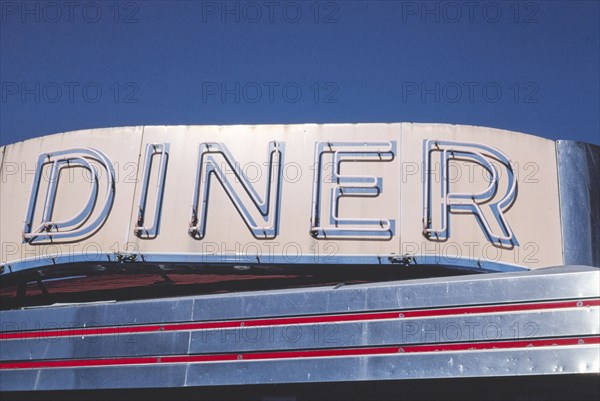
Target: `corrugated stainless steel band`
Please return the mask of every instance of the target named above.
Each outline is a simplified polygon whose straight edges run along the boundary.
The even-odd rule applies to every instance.
[[[557,148],[560,200],[561,220],[563,235],[564,264],[579,264],[600,267],[600,146],[570,141],[557,141]]]
[[[52,363],[58,360],[108,360],[133,361],[160,358],[160,363],[42,368],[34,365],[0,371],[4,390],[31,390],[154,387],[359,380],[513,375],[598,372],[600,346],[588,342],[598,338],[599,326],[597,300],[600,296],[600,269],[579,267],[561,267],[522,273],[495,274],[348,286],[203,296],[146,301],[57,306],[0,312],[5,335],[17,332],[18,337],[1,342],[2,363]],[[121,336],[116,333],[93,335],[104,328],[129,331],[128,325],[159,330]],[[22,339],[18,335],[38,329],[51,337]],[[451,349],[458,344],[476,344],[487,344],[485,349]],[[329,343],[332,327],[338,328],[338,343]],[[271,355],[270,359],[251,359],[245,354],[265,354]],[[91,332],[79,331],[72,337],[67,331],[91,327]],[[496,343],[520,345],[515,348],[499,348]],[[62,327],[68,329],[62,337],[53,334]],[[375,349],[387,350],[394,353],[373,353]],[[222,361],[209,355],[226,355]],[[435,347],[451,347],[435,353]],[[224,321],[234,327],[220,328]],[[267,329],[259,338],[260,329]],[[533,342],[541,346],[526,346]]]
[[[41,327],[57,327],[65,321],[68,328],[176,322],[204,321],[335,313],[441,307],[455,305],[469,305],[574,299],[599,297],[600,293],[600,270],[587,267],[567,266],[526,272],[447,277],[342,286],[334,289],[330,286],[325,287],[237,293],[122,302],[105,302],[89,304],[65,305],[0,311],[0,322],[11,322],[11,328],[2,327],[2,331],[29,330]],[[548,288],[556,289],[551,293]]]

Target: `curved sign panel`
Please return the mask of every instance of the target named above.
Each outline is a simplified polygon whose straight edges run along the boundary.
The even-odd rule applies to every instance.
[[[263,265],[282,264],[440,264],[495,271],[562,265],[563,255],[555,142],[533,136],[488,128],[449,125],[396,123],[392,124],[271,125],[261,126],[151,126],[88,130],[48,136],[6,146],[2,150],[0,201],[3,275],[29,268],[78,262],[101,263],[117,262]]]

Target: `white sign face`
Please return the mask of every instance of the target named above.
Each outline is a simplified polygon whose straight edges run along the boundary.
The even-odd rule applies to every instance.
[[[127,261],[155,263],[305,264],[437,264],[503,271],[563,264],[555,143],[541,138],[494,129],[465,126],[399,123],[395,124],[361,124],[237,126],[148,126],[91,130],[48,136],[4,147],[0,187],[3,273],[60,263]]]

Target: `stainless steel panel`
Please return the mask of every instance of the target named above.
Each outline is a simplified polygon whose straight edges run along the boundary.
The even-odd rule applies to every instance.
[[[516,273],[504,273],[424,279],[342,286],[338,288],[323,287],[183,297],[152,300],[40,307],[20,310],[0,311],[0,330],[7,331],[40,329],[46,327],[86,327],[167,322],[200,321],[260,317],[266,317],[412,308],[529,301],[594,297],[600,295],[600,271],[594,268],[571,266]]]
[[[600,146],[572,141],[557,141],[557,152],[562,224],[565,264],[579,264],[600,267]]]
[[[325,358],[306,358],[291,360],[188,364],[173,365],[88,368],[74,369],[55,369],[20,371],[0,371],[0,380],[5,391],[30,390],[172,387],[250,384],[327,382],[340,381],[410,379],[422,378],[479,377],[491,376],[600,373],[598,346],[574,346],[570,347],[549,347],[508,350],[453,352],[443,352],[431,354],[400,354],[388,356],[345,357]]]
[[[413,280],[344,286],[334,289],[330,287],[275,291],[260,293],[250,293],[225,296],[216,295],[203,297],[202,302],[198,299],[194,308],[193,320],[212,320],[226,317],[237,318],[249,316],[283,316],[291,314],[300,314],[344,312],[367,310],[381,310],[403,308],[483,304],[487,303],[561,299],[597,296],[600,292],[600,273],[592,268],[561,267],[554,269],[547,269],[518,273],[503,273],[474,276],[462,276]]]
[[[191,364],[187,376],[186,385],[219,385],[231,383],[242,384],[314,382],[321,381],[375,380],[457,377],[472,377],[570,373],[596,373],[600,371],[597,346],[566,349],[553,348],[510,351],[443,353],[428,355],[423,354],[388,356],[312,359],[254,362],[237,362],[233,364],[214,363],[210,364]]]
[[[157,355],[184,354],[188,353],[190,332],[162,332],[149,334],[136,334],[126,333],[98,336],[73,336],[58,338],[36,338],[24,340],[11,340],[0,344],[0,359],[4,361],[30,359],[34,360],[53,359],[86,358],[100,358],[122,356],[134,356]]]
[[[402,178],[401,245],[400,253],[428,255],[434,260],[443,261],[470,259],[484,266],[492,262],[538,268],[564,264],[561,248],[560,211],[558,186],[555,142],[530,135],[490,128],[459,125],[402,123],[402,151],[403,174]],[[429,183],[432,188],[437,188],[433,214],[425,213]],[[486,202],[476,199],[492,180],[496,194]],[[504,199],[509,202],[510,187],[516,190],[511,207],[497,214],[488,206],[495,205],[502,211]],[[497,236],[506,229],[511,241],[492,241],[493,234],[486,228],[488,223]],[[446,224],[448,238],[436,237],[428,228],[439,229]],[[426,144],[431,142],[439,155],[430,159],[431,164],[424,164],[429,159]],[[457,208],[452,213],[447,205],[451,203]],[[492,169],[485,168],[486,160],[491,161]],[[475,218],[474,209],[480,212],[479,218]],[[495,155],[489,154],[489,147],[493,147]],[[474,208],[467,210],[465,203],[469,203]],[[415,230],[414,226],[422,226],[424,230]],[[453,199],[452,193],[463,200]],[[481,161],[474,162],[475,154]],[[496,172],[495,179],[489,180]]]
[[[578,310],[500,314],[494,315],[457,316],[440,318],[418,319],[403,319],[373,322],[345,323],[330,323],[299,325],[252,327],[196,331],[192,333],[189,354],[221,352],[226,353],[233,352],[267,350],[310,349],[366,346],[496,340],[512,340],[545,337],[600,334],[600,313],[597,307]]]
[[[0,371],[0,379],[3,391],[34,390],[96,389],[108,388],[165,387],[180,387],[185,385],[187,365],[146,366],[115,367],[105,368],[63,369],[16,371]]]
[[[131,225],[130,214],[134,202],[135,174],[137,170],[143,127],[120,127],[55,134],[7,145],[4,153],[3,164],[5,169],[8,165],[14,166],[14,172],[5,174],[6,181],[0,194],[0,207],[3,219],[0,228],[3,246],[0,252],[0,262],[9,266],[13,262],[24,262],[26,267],[38,267],[79,261],[91,263],[103,261],[106,253],[122,252],[126,248],[127,234]],[[67,230],[61,230],[60,234],[81,232],[76,238],[64,238],[51,241],[23,242],[25,230],[24,224],[28,219],[29,211],[36,211],[31,215],[33,227],[39,227],[45,196],[55,185],[59,188],[55,193],[54,206],[50,212],[53,221],[72,221],[75,216],[86,217]],[[51,155],[57,153],[81,158],[81,149],[87,154],[87,161],[96,167],[100,180],[92,180],[85,169],[72,167],[55,179],[48,174],[52,163],[39,162],[45,160],[54,160]],[[88,199],[91,189],[97,185],[98,192],[91,209],[81,209]],[[35,190],[36,172],[40,172],[39,191]],[[56,233],[56,225],[46,225],[47,232]],[[104,193],[113,195],[104,197]]]
[[[158,300],[119,302],[102,302],[98,303],[65,305],[29,308],[18,310],[12,310],[0,311],[0,326],[2,331],[21,331],[47,329],[64,327],[68,328],[139,324],[152,323],[189,321],[192,316],[193,299],[187,298],[160,299]]]

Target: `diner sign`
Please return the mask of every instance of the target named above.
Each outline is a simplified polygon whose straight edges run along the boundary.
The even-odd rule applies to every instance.
[[[407,267],[429,264],[502,271],[562,265],[563,261],[555,142],[529,135],[483,127],[437,124],[394,123],[390,124],[324,124],[236,126],[148,126],[85,130],[41,137],[5,146],[2,150],[0,194],[3,275],[25,269],[73,263],[227,264],[236,266],[309,265],[397,265]]]

